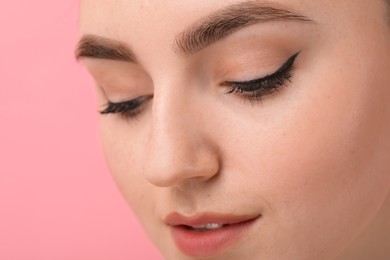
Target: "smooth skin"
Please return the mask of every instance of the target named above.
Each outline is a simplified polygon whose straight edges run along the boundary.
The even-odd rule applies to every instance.
[[[118,114],[101,114],[100,127],[105,156],[112,174],[120,190],[152,241],[166,259],[194,259],[181,252],[174,243],[170,230],[163,220],[170,212],[178,212],[186,216],[207,212],[230,214],[259,214],[263,215],[240,240],[207,259],[284,259],[288,260],[319,259],[390,259],[390,34],[388,13],[383,0],[268,0],[268,5],[284,9],[309,18],[311,22],[279,20],[252,24],[192,54],[181,54],[174,47],[177,36],[206,17],[230,5],[245,2],[241,0],[136,0],[81,0],[80,36],[93,35],[119,42],[132,50],[137,59],[137,63],[89,57],[80,57],[96,82],[100,110],[109,102],[121,102],[144,96],[154,96],[141,106],[139,114],[134,118],[125,118]],[[293,66],[291,81],[272,94],[261,97],[261,101],[247,99],[240,93],[225,94],[227,88],[219,83],[227,81],[246,81],[267,75],[275,71],[292,55],[300,51]]]

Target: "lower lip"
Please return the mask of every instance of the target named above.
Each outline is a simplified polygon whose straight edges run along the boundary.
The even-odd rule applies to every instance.
[[[189,230],[182,226],[172,226],[172,232],[173,238],[179,249],[185,254],[189,256],[196,257],[208,257],[216,254],[230,246],[235,242],[239,240],[250,228],[257,218],[251,220],[226,226],[219,229],[211,230],[202,232]]]

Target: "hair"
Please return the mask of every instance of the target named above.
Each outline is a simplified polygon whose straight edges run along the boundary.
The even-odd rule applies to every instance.
[[[385,0],[385,4],[387,8],[387,16],[389,25],[390,27],[390,0]]]
[[[387,15],[389,27],[390,25],[390,0],[386,0],[387,5],[388,9],[387,7],[387,14],[389,15]]]

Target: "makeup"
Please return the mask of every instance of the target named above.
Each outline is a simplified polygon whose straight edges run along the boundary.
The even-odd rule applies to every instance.
[[[260,78],[248,81],[226,81],[220,85],[228,88],[225,94],[233,94],[238,95],[244,99],[259,101],[264,96],[273,94],[276,91],[283,86],[287,86],[287,81],[291,82],[293,65],[300,52],[293,55],[282,64],[280,68],[273,73]],[[100,111],[101,114],[119,114],[125,118],[132,118],[138,115],[142,110],[141,108],[144,103],[150,100],[153,96],[143,96],[127,101],[116,103],[109,101],[104,110]]]
[[[291,82],[293,64],[300,53],[300,51],[289,58],[278,70],[273,73],[260,78],[248,81],[228,81],[221,84],[223,86],[229,87],[225,93],[228,94],[236,93],[244,98],[251,100],[255,100],[259,101],[264,96],[272,94],[276,91],[282,86],[287,86],[287,82]]]
[[[180,250],[186,255],[194,257],[209,257],[215,255],[237,242],[250,231],[251,227],[260,219],[260,215],[246,215],[241,216],[233,215],[225,215],[210,213],[206,213],[192,217],[186,217],[177,213],[172,213],[166,217],[165,222],[169,225],[173,239]]]

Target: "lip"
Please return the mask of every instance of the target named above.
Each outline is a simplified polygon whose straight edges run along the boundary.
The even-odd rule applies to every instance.
[[[251,227],[262,215],[230,215],[211,213],[205,213],[189,217],[184,216],[176,212],[170,214],[165,218],[165,222],[170,228],[173,239],[179,249],[185,254],[192,257],[209,257],[218,253],[237,242],[247,233],[248,233]],[[188,226],[202,226],[210,223],[225,224],[222,228],[204,231],[195,231],[188,228]]]

